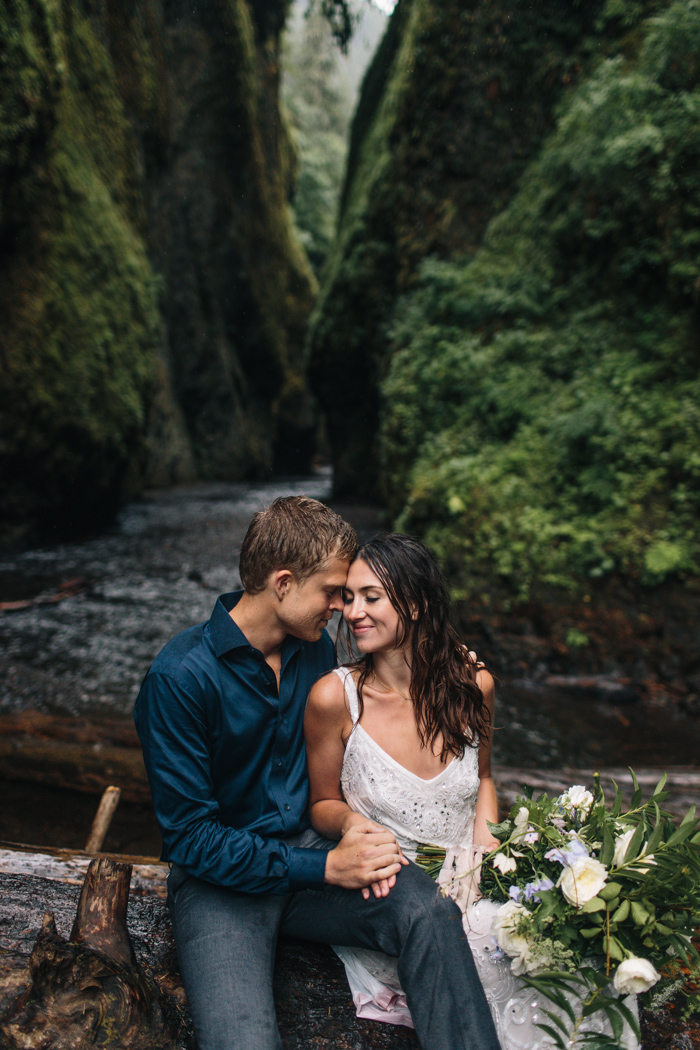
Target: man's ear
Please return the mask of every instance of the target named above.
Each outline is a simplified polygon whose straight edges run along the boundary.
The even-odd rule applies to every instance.
[[[277,599],[281,602],[288,592],[290,585],[293,580],[292,573],[286,569],[281,569],[274,572],[273,576],[272,583]]]

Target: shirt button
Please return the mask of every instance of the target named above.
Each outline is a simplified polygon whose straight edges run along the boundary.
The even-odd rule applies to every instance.
[[[278,760],[276,764],[278,768],[280,768],[284,765],[283,764],[282,760]]]
[[[290,807],[291,808],[289,804],[285,804],[284,807],[285,811],[290,811]]]

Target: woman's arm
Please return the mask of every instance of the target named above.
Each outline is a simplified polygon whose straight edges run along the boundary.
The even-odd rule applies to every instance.
[[[492,733],[488,738],[479,743],[479,759],[478,770],[480,781],[476,808],[474,832],[474,844],[486,847],[489,852],[500,845],[488,828],[487,822],[498,823],[498,806],[495,786],[491,774],[490,760]],[[486,670],[480,670],[477,675],[477,683],[480,687],[491,717],[491,728],[493,729],[495,694],[493,678]]]
[[[310,787],[310,814],[313,828],[328,839],[339,839],[353,826],[370,823],[379,827],[351,809],[343,799],[340,783],[340,778],[346,741],[352,728],[352,721],[346,705],[344,686],[339,676],[331,672],[315,683],[309,695],[304,723]]]
[[[343,799],[340,781],[345,745],[352,728],[352,721],[346,705],[344,686],[339,677],[332,673],[317,681],[309,695],[305,716],[305,728],[307,759],[310,782],[310,814],[313,828],[329,839],[341,839],[352,829],[354,834],[390,833],[380,825],[352,810]],[[362,896],[368,900],[371,891],[378,898],[387,895],[395,884],[397,874],[393,873],[362,888]],[[408,863],[398,850],[401,865]]]

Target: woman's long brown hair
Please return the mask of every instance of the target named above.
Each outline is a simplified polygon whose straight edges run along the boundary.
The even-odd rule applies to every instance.
[[[460,640],[449,619],[450,604],[446,585],[433,554],[417,539],[402,534],[392,534],[373,539],[359,548],[355,558],[364,560],[379,579],[399,617],[399,646],[407,643],[411,654],[411,673],[410,696],[422,745],[432,749],[440,734],[443,742],[440,757],[444,761],[448,755],[463,756],[466,746],[475,747],[489,736],[491,729],[490,713],[476,680],[477,666]],[[363,707],[362,688],[373,671],[373,655],[367,654],[350,666],[360,670],[357,688],[361,715]]]

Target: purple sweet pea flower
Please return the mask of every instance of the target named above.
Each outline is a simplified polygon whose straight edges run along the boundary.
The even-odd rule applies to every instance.
[[[569,843],[568,849],[564,850],[559,848],[552,849],[545,854],[545,859],[553,860],[558,862],[565,867],[571,867],[575,861],[584,857],[588,856],[588,851],[582,842],[578,839],[574,838]]]
[[[526,902],[533,900],[539,902],[540,900],[539,892],[553,888],[554,884],[549,878],[544,878],[536,882],[527,884],[525,888],[524,894]]]
[[[515,885],[511,885],[509,889],[509,895],[511,899],[517,903],[520,903],[522,898],[522,892],[521,888]]]

